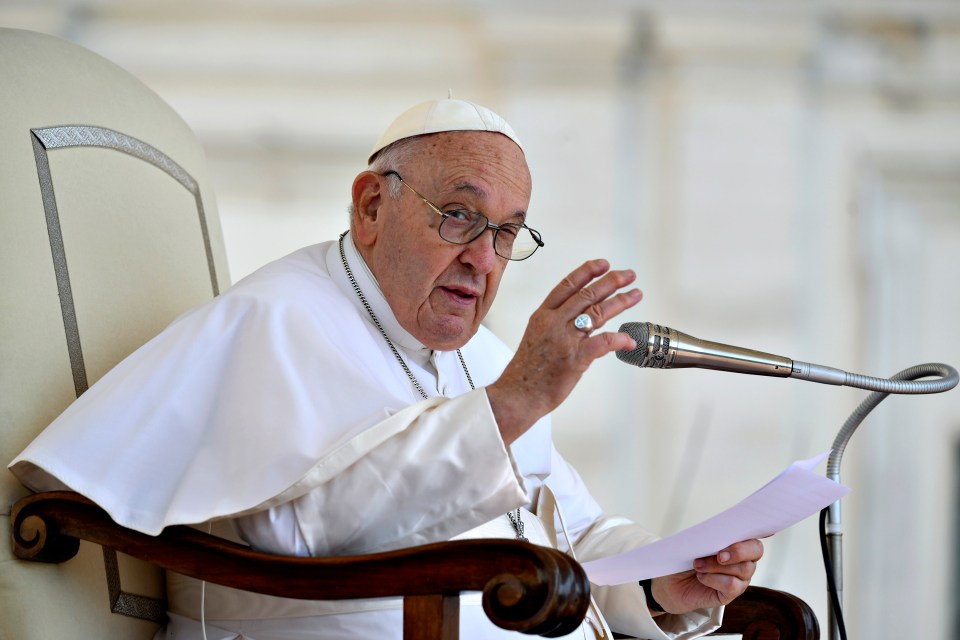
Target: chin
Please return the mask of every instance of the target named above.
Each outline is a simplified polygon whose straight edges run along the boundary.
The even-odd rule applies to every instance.
[[[464,327],[461,323],[456,330],[449,330],[453,327],[445,327],[447,331],[433,331],[427,336],[421,340],[425,346],[435,350],[446,351],[456,350],[466,345],[469,341],[477,332],[477,327]]]
[[[472,335],[454,340],[443,340],[439,341],[435,340],[432,343],[424,342],[425,346],[434,350],[441,351],[451,351],[459,349],[468,343]]]

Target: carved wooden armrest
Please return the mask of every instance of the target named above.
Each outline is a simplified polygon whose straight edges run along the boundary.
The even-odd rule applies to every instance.
[[[565,554],[552,549],[505,539],[452,541],[375,554],[339,557],[305,558],[262,553],[186,526],[169,526],[158,536],[150,536],[119,526],[98,506],[75,492],[49,492],[30,495],[15,504],[11,516],[15,554],[20,559],[58,563],[74,557],[81,538],[184,575],[248,591],[289,598],[330,600],[404,596],[405,637],[431,637],[429,629],[407,629],[419,613],[448,622],[457,620],[460,591],[482,591],[483,608],[492,622],[505,629],[543,635],[560,635],[571,632],[581,623],[589,603],[589,583],[582,568]]]
[[[710,635],[726,634],[741,635],[743,640],[819,640],[820,636],[818,621],[813,611],[805,601],[789,593],[751,585],[744,594],[725,607],[722,626]],[[629,636],[615,633],[614,638],[628,638]]]
[[[803,600],[789,593],[751,585],[747,591],[725,608],[722,626],[714,633],[721,634],[742,634],[743,640],[818,640],[820,636],[818,621],[811,607]]]

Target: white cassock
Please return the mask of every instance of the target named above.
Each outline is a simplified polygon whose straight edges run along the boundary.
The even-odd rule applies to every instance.
[[[507,513],[522,505],[527,536],[534,542],[558,547],[584,561],[646,544],[655,538],[626,519],[605,516],[578,476],[553,447],[549,417],[543,419],[507,449],[502,441],[483,387],[497,379],[513,353],[484,327],[460,350],[477,390],[472,390],[456,352],[429,351],[399,325],[348,235],[343,245],[350,268],[379,321],[429,398],[422,400],[350,285],[336,241],[307,247],[258,270],[209,303],[187,313],[98,381],[11,463],[10,469],[33,490],[71,488],[98,503],[120,524],[155,536],[167,525],[207,523],[223,536],[235,535],[261,551],[307,556],[360,554],[464,537],[514,537]],[[260,640],[388,638],[400,636],[400,600],[312,602],[272,598],[206,584],[203,596],[207,638]],[[717,628],[723,608],[650,618],[639,584],[592,588],[595,603],[580,630],[569,637],[601,638],[608,628],[646,638],[693,638]],[[172,639],[200,638],[201,583],[172,574],[168,576],[171,623],[157,636]],[[476,595],[462,596],[461,638],[529,637],[500,630],[487,620]]]

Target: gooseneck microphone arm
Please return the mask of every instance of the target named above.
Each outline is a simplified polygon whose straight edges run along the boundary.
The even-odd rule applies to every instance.
[[[923,394],[944,392],[957,386],[960,377],[954,366],[938,363],[921,364],[906,369],[887,379],[849,373],[838,369],[797,361],[767,353],[699,339],[663,326],[647,322],[622,324],[620,331],[629,334],[638,345],[634,351],[617,351],[618,359],[642,368],[703,368],[757,375],[795,378],[827,384],[845,386],[873,391],[847,419],[834,441],[827,465],[827,477],[839,483],[841,457],[852,434],[870,412],[890,394]],[[833,640],[837,637],[847,640],[842,614],[842,534],[840,500],[825,508],[821,516],[821,542],[830,598],[828,611],[829,637]],[[917,380],[937,375],[939,379]]]

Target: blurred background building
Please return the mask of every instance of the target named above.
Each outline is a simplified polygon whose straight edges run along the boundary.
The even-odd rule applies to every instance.
[[[695,335],[884,378],[915,364],[937,360],[960,366],[960,291],[960,5],[954,2],[624,0],[554,1],[114,0],[0,0],[0,25],[51,33],[87,47],[134,73],[176,108],[204,142],[212,167],[233,280],[298,247],[331,238],[346,227],[351,182],[380,131],[402,110],[421,100],[453,94],[494,108],[509,120],[525,142],[535,183],[530,223],[542,232],[547,246],[532,259],[510,267],[488,325],[510,344],[517,344],[530,314],[559,279],[587,258],[600,257],[637,270],[646,300],[621,319],[664,323]],[[839,427],[867,392],[792,381],[689,370],[658,372],[627,367],[611,357],[594,366],[554,420],[557,446],[580,470],[602,504],[668,535],[739,501],[797,459],[829,450]],[[960,638],[960,445],[960,391],[937,396],[893,397],[881,404],[853,437],[844,457],[842,480],[854,490],[844,501],[845,611],[852,638]],[[755,583],[797,593],[814,605],[826,633],[826,595],[814,517],[770,539]]]

